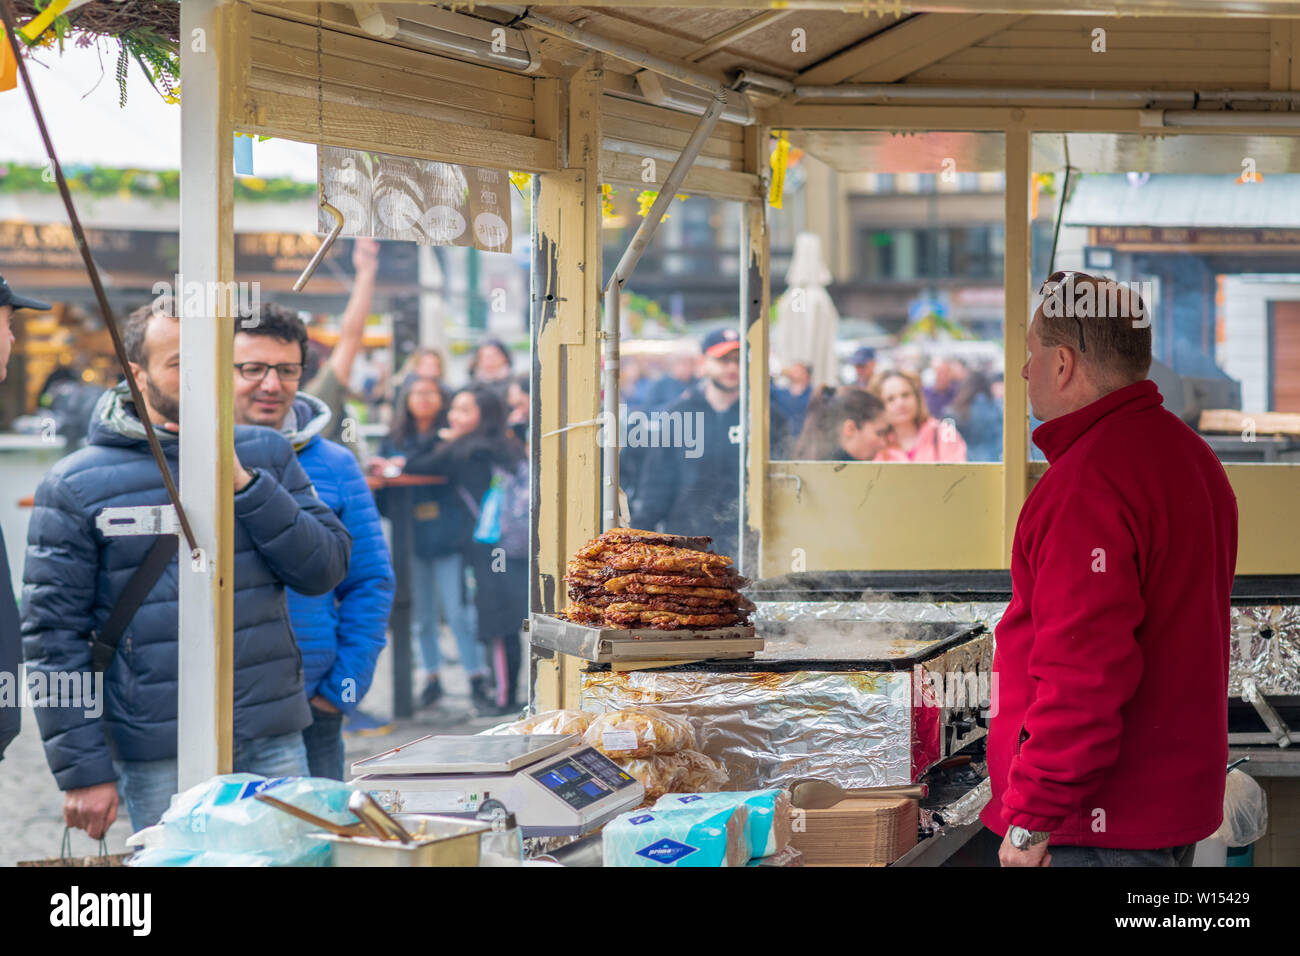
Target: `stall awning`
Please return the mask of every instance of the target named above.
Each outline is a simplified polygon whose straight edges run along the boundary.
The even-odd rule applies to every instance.
[[[1121,174],[1084,175],[1079,181],[1065,210],[1064,223],[1071,226],[1116,226],[1258,228],[1300,228],[1300,203],[1295,202],[1300,185],[1299,174],[1266,174],[1254,182],[1237,182],[1230,173],[1221,175],[1152,175],[1143,182]]]

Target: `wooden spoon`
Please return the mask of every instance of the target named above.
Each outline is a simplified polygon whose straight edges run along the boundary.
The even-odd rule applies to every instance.
[[[816,778],[801,778],[790,785],[793,806],[802,809],[827,809],[847,798],[864,797],[905,797],[920,799],[928,794],[928,786],[921,784],[849,789],[843,788],[832,782]]]
[[[368,831],[361,823],[346,825],[337,824],[288,803],[266,793],[257,793],[255,798],[271,805],[282,811],[322,829],[340,836],[353,837],[365,835]]]

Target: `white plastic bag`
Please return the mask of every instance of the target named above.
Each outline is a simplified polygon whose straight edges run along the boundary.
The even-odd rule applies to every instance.
[[[326,865],[330,857],[330,844],[308,837],[319,829],[253,797],[262,790],[315,815],[342,824],[356,822],[346,803],[354,788],[339,781],[312,777],[266,778],[252,774],[218,775],[176,796],[158,824],[132,836],[127,843],[144,848],[128,861],[129,866],[296,866]]]
[[[1263,837],[1267,830],[1267,801],[1266,794],[1253,777],[1237,768],[1227,774],[1224,803],[1224,819],[1219,828],[1210,838],[1223,842],[1226,846],[1239,847],[1251,845]]]

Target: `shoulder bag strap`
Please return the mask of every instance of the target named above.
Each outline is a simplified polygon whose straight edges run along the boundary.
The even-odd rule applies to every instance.
[[[162,534],[157,537],[143,561],[130,578],[104,625],[91,634],[93,672],[105,672],[111,663],[123,632],[177,551],[177,537],[172,534]]]

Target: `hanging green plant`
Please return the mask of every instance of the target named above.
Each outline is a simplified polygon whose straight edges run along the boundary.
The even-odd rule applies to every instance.
[[[622,313],[626,318],[633,334],[639,336],[643,334],[647,322],[651,322],[666,330],[674,331],[673,317],[661,307],[657,301],[631,292],[625,292],[623,296],[624,301]]]
[[[13,6],[20,29],[18,36],[30,52],[57,47],[62,53],[66,41],[71,40],[75,46],[85,48],[104,40],[116,43],[118,49],[115,70],[120,105],[125,107],[127,96],[126,81],[130,59],[135,61],[151,85],[167,103],[179,103],[179,49],[180,11],[179,0],[119,0],[115,2],[91,2],[57,16],[39,36],[29,39],[21,33],[21,27],[34,21],[52,0],[14,0]]]
[[[180,172],[176,170],[142,170],[80,165],[64,166],[65,177],[72,192],[95,197],[128,196],[163,199],[179,199]],[[235,177],[233,194],[238,201],[285,201],[315,197],[317,193],[316,183],[280,178]],[[0,194],[31,192],[57,193],[57,186],[44,165],[28,165],[0,163]]]

